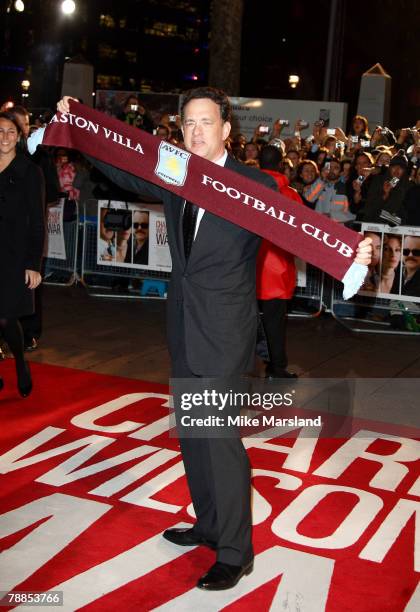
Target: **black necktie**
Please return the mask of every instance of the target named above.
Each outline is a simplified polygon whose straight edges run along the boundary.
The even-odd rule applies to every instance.
[[[187,201],[186,200],[183,215],[183,228],[184,250],[186,260],[188,260],[191,250],[194,239],[197,217],[199,207]]]

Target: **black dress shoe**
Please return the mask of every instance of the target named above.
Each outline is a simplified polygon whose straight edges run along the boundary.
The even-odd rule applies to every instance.
[[[35,338],[31,338],[31,339],[25,341],[24,344],[24,351],[27,352],[31,352],[35,351],[38,347],[38,344],[36,339]]]
[[[299,378],[297,374],[293,372],[289,372],[288,370],[280,370],[282,371],[273,372],[269,372],[271,371],[266,372],[266,377],[268,380],[285,379],[294,379]]]
[[[208,540],[201,536],[195,533],[194,528],[171,528],[164,531],[163,536],[165,539],[175,544],[182,546],[190,546],[203,545],[215,550],[217,547],[216,543]]]
[[[229,589],[235,586],[244,575],[250,574],[253,570],[253,560],[247,564],[243,566],[232,565],[220,562],[216,562],[208,571],[208,572],[201,577],[197,583],[197,587],[206,590],[222,590]]]

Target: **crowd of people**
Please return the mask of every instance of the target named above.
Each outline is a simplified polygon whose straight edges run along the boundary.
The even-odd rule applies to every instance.
[[[249,142],[240,132],[228,137],[225,144],[229,154],[244,165],[258,168],[272,175],[282,193],[291,199],[309,207],[335,221],[349,225],[359,221],[420,226],[420,120],[413,128],[403,128],[393,133],[388,127],[376,126],[371,132],[366,118],[358,115],[353,118],[348,135],[340,128],[331,128],[320,120],[312,126],[302,120],[296,121],[293,137],[282,137],[286,121],[276,120],[269,134],[266,126],[258,126]],[[60,196],[66,199],[65,220],[73,217],[72,203],[85,204],[87,216],[97,217],[96,199],[137,201],[139,197],[120,188],[76,151],[39,147],[33,159],[42,171],[46,189],[46,205],[55,204]],[[287,375],[284,329],[285,304],[295,290],[295,271],[293,258],[264,241],[258,259],[258,294],[261,312],[266,311],[265,335],[272,355],[278,355],[277,361],[273,358],[268,365],[267,373]],[[117,115],[119,119],[180,147],[184,147],[180,116],[163,114],[157,125],[139,96],[129,94]],[[101,224],[100,240],[104,243],[104,258],[142,263],[146,250],[136,233],[135,249],[124,235],[108,237]],[[363,288],[375,287],[375,292],[396,291],[396,276],[390,285],[391,270],[386,268],[388,247],[393,238],[382,239],[381,266],[372,267]],[[25,350],[35,350],[42,330],[40,288],[36,295],[37,308],[34,315],[21,317]],[[34,118],[22,105],[7,109],[17,120],[22,136],[17,146],[23,151],[26,137],[43,124],[42,118]],[[276,344],[271,340],[274,320],[277,333]],[[406,257],[419,260],[417,248]],[[139,226],[137,233],[148,231]]]
[[[252,139],[248,143],[242,134],[236,134],[230,144],[232,153],[238,159],[249,165],[259,166],[261,152],[267,144],[278,147],[282,155],[282,171],[288,179],[291,187],[299,193],[305,205],[339,222],[359,221],[420,226],[420,120],[411,128],[402,128],[393,133],[389,128],[378,126],[370,133],[367,118],[358,115],[353,118],[348,135],[340,128],[329,128],[319,121],[312,126],[312,134],[305,138],[306,123],[300,120],[296,122],[293,137],[282,139],[283,121],[275,121],[270,137],[261,130],[264,126],[259,126],[255,131]]]

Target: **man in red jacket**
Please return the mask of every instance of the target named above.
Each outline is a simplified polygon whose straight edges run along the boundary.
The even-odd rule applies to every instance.
[[[259,250],[257,261],[257,297],[259,301],[264,331],[267,341],[270,360],[266,372],[267,378],[295,378],[296,374],[287,371],[286,335],[287,300],[293,296],[296,283],[296,269],[293,255],[274,245],[267,240],[263,240]],[[279,165],[282,160],[282,154],[276,146],[267,146],[262,149],[260,156],[260,169],[274,178],[278,185],[280,193],[302,205],[302,201],[296,190],[290,187],[287,177],[279,171]]]

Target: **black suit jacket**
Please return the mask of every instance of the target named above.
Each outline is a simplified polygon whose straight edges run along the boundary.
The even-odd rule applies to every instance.
[[[183,199],[161,187],[148,183],[137,177],[91,158],[92,163],[122,188],[138,193],[148,193],[160,199],[163,203],[167,223],[168,239],[172,260],[172,272],[167,304],[168,344],[171,357],[174,362],[185,347],[188,366],[194,374],[207,377],[240,374],[248,370],[253,364],[258,317],[256,305],[255,284],[256,257],[260,241],[258,236],[234,224],[206,211],[201,221],[187,263],[184,256],[182,230]],[[224,166],[277,191],[276,182],[268,175],[240,163],[229,156]]]

